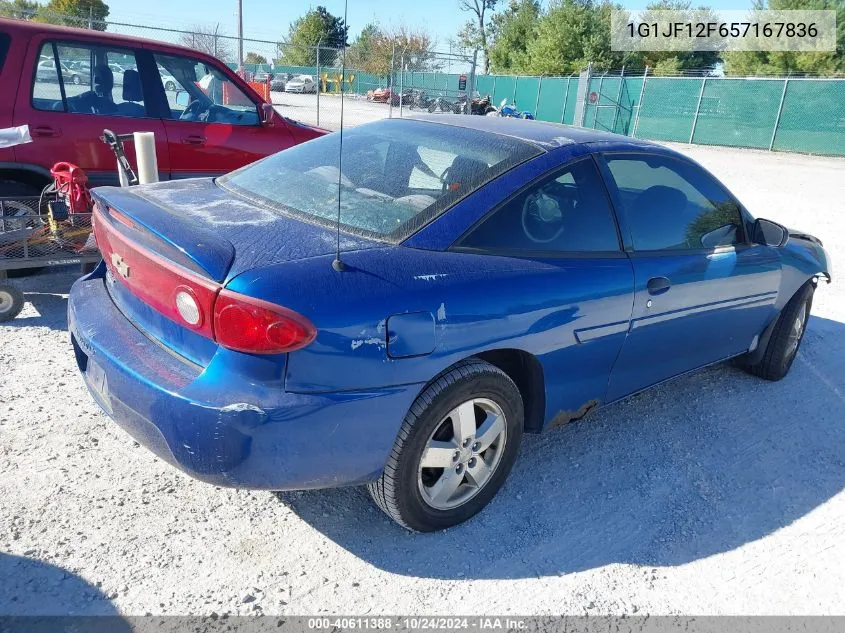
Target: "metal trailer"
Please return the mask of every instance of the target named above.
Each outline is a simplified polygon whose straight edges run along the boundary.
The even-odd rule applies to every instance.
[[[93,238],[90,213],[61,213],[62,205],[50,205],[57,199],[54,194],[47,196],[0,198],[0,322],[11,320],[20,312],[24,304],[24,295],[9,279],[9,272],[68,265],[80,265],[83,272],[92,269],[101,258]]]

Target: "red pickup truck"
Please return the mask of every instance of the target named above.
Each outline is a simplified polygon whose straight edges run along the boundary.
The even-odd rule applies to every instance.
[[[219,60],[191,49],[145,39],[83,29],[68,28],[0,18],[0,128],[28,125],[33,142],[0,149],[0,195],[37,195],[50,180],[49,169],[57,161],[73,162],[85,170],[92,185],[117,184],[116,161],[110,149],[99,139],[105,127],[121,135],[141,130],[155,133],[160,180],[219,175],[327,132],[283,117]],[[130,143],[126,152],[134,162]]]

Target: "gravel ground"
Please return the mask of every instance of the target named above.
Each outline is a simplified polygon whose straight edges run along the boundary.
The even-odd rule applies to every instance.
[[[164,614],[213,613],[642,614],[844,614],[845,608],[845,294],[840,278],[819,288],[804,344],[789,376],[780,383],[766,383],[729,366],[718,366],[687,376],[597,412],[582,421],[526,440],[511,478],[488,509],[469,523],[439,534],[411,535],[393,524],[374,507],[361,489],[281,494],[220,489],[191,480],[137,445],[98,410],[77,374],[66,330],[66,295],[75,274],[72,270],[20,280],[29,303],[19,318],[0,330],[0,614]],[[838,265],[845,257],[845,160],[681,146],[730,185],[755,213],[820,235]]]

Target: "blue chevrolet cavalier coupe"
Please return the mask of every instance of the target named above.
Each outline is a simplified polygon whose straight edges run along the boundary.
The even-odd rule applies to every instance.
[[[413,530],[437,530],[466,520],[484,507],[501,487],[516,458],[522,434],[580,418],[590,410],[696,368],[733,358],[762,378],[778,380],[788,372],[802,339],[818,279],[829,278],[828,258],[818,239],[752,216],[722,184],[697,164],[668,148],[624,137],[533,121],[443,115],[425,119],[384,120],[345,131],[340,162],[337,134],[296,146],[220,178],[96,190],[95,235],[105,261],[71,290],[68,318],[77,362],[91,393],[108,415],[156,454],[193,476],[216,485],[277,490],[368,484],[374,500],[392,519]]]

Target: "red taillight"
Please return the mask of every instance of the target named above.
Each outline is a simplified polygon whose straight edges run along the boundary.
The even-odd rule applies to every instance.
[[[113,277],[123,283],[134,295],[171,320],[217,342],[227,348],[248,353],[269,354],[290,352],[308,345],[316,336],[316,329],[306,318],[286,308],[223,289],[221,285],[176,265],[125,236],[100,215],[101,211],[95,213],[94,232],[103,257]],[[109,214],[127,228],[136,228],[135,222],[109,208]]]
[[[217,297],[214,308],[214,329],[216,342],[225,347],[238,351],[263,354],[290,352],[308,345],[314,339],[316,332],[312,324],[300,315],[280,306],[234,293],[223,289]]]

